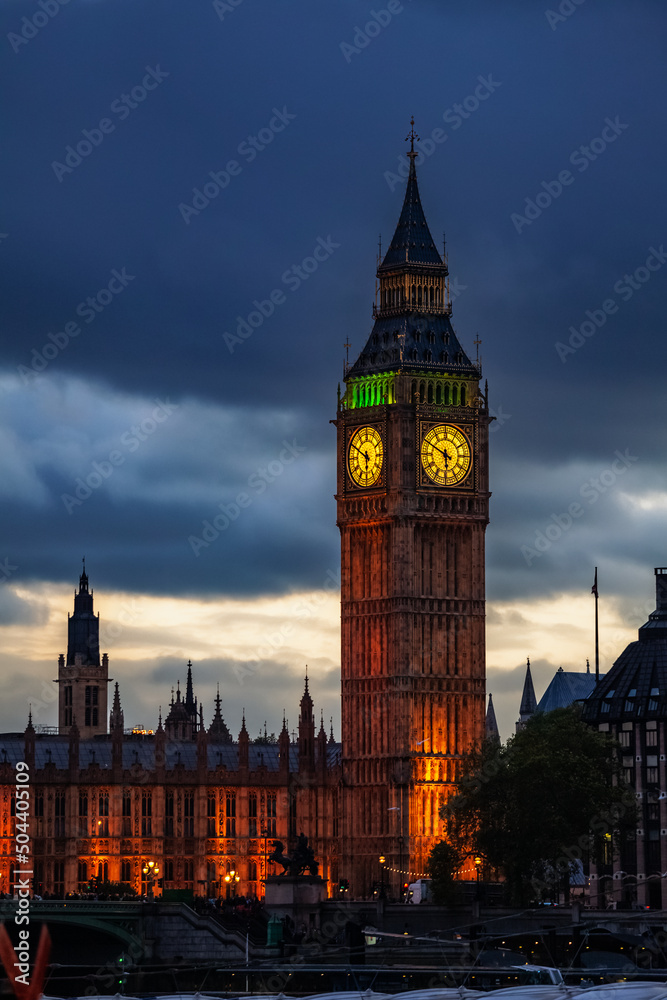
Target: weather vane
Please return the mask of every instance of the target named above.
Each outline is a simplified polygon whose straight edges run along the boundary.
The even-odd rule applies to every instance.
[[[410,122],[411,126],[411,130],[407,137],[405,141],[410,140],[411,144],[411,148],[410,152],[407,156],[416,156],[414,149],[414,143],[415,139],[420,142],[420,138],[417,134],[414,129],[414,116],[412,116]]]

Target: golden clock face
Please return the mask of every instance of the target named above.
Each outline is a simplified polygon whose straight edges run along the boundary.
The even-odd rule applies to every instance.
[[[442,424],[431,428],[424,436],[421,447],[421,458],[424,471],[436,485],[449,486],[459,484],[468,474],[471,467],[471,447],[468,439],[462,430],[455,426]]]
[[[375,486],[379,481],[382,470],[384,450],[382,439],[378,430],[373,427],[365,426],[357,429],[350,439],[348,451],[348,465],[350,476],[357,485],[363,488]]]

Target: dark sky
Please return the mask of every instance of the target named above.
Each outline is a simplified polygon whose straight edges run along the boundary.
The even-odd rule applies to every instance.
[[[50,678],[55,650],[39,647],[38,631],[57,612],[64,645],[64,620],[84,552],[100,603],[106,591],[175,600],[258,602],[322,589],[339,562],[334,499],[334,416],[347,339],[354,359],[370,333],[378,234],[387,245],[402,204],[410,116],[421,139],[418,175],[426,215],[435,238],[446,231],[457,334],[472,357],[478,335],[496,421],[492,433],[492,520],[488,531],[489,673],[513,704],[525,654],[544,664],[544,689],[554,667],[579,669],[592,653],[590,587],[598,564],[608,632],[621,628],[618,654],[651,608],[653,567],[667,563],[664,386],[666,10],[661,2],[486,2],[254,0],[40,0],[5,0],[1,7],[5,138],[0,249],[4,263],[0,371],[1,615],[6,677]],[[164,665],[182,654],[166,644],[143,652],[145,673],[168,686]],[[242,493],[250,502],[205,546],[205,525]],[[34,680],[17,684],[13,716],[22,716]],[[582,627],[580,653],[559,644],[573,626]],[[336,687],[328,660],[326,713],[335,712]],[[20,641],[20,629],[32,630],[30,651]]]

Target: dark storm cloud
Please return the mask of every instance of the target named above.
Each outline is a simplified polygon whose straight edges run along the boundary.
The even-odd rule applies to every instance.
[[[422,138],[419,177],[424,206],[436,240],[446,228],[455,300],[453,322],[470,356],[478,334],[496,420],[491,438],[493,499],[487,576],[490,596],[522,600],[588,586],[593,564],[605,565],[608,593],[619,597],[664,562],[664,507],[622,500],[621,493],[664,492],[664,293],[667,265],[657,268],[664,242],[663,114],[665,14],[657,3],[581,4],[569,18],[552,23],[539,5],[477,2],[455,6],[411,0],[377,32],[366,33],[369,8],[357,0],[334,5],[246,0],[222,15],[211,2],[188,6],[174,0],[71,1],[37,30],[24,27],[39,7],[17,0],[0,11],[5,49],[6,137],[15,154],[3,173],[8,200],[0,229],[5,273],[0,340],[5,409],[1,483],[7,551],[23,579],[69,580],[83,550],[95,561],[100,586],[173,593],[264,593],[319,586],[337,563],[333,418],[347,340],[353,360],[370,332],[377,233],[386,248],[400,210],[404,182],[397,178],[411,113]],[[159,397],[181,409],[70,515],[62,501]],[[236,500],[260,465],[276,460],[285,437],[308,450],[223,530],[205,528]],[[579,490],[627,449],[639,459],[616,487],[589,506]],[[532,544],[576,501],[586,512],[528,566],[520,547]],[[37,368],[42,382],[68,388],[33,406]],[[195,556],[190,536],[206,542]]]

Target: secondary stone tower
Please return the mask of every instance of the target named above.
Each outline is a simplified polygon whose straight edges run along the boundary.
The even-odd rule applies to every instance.
[[[79,589],[74,596],[74,613],[68,616],[68,638],[67,655],[60,654],[58,661],[59,709],[59,733],[69,733],[75,722],[81,737],[86,738],[107,732],[107,709],[108,657],[105,652],[100,659],[99,642],[99,615],[95,615],[93,609],[93,592],[89,588],[89,582],[84,563],[79,583]]]

